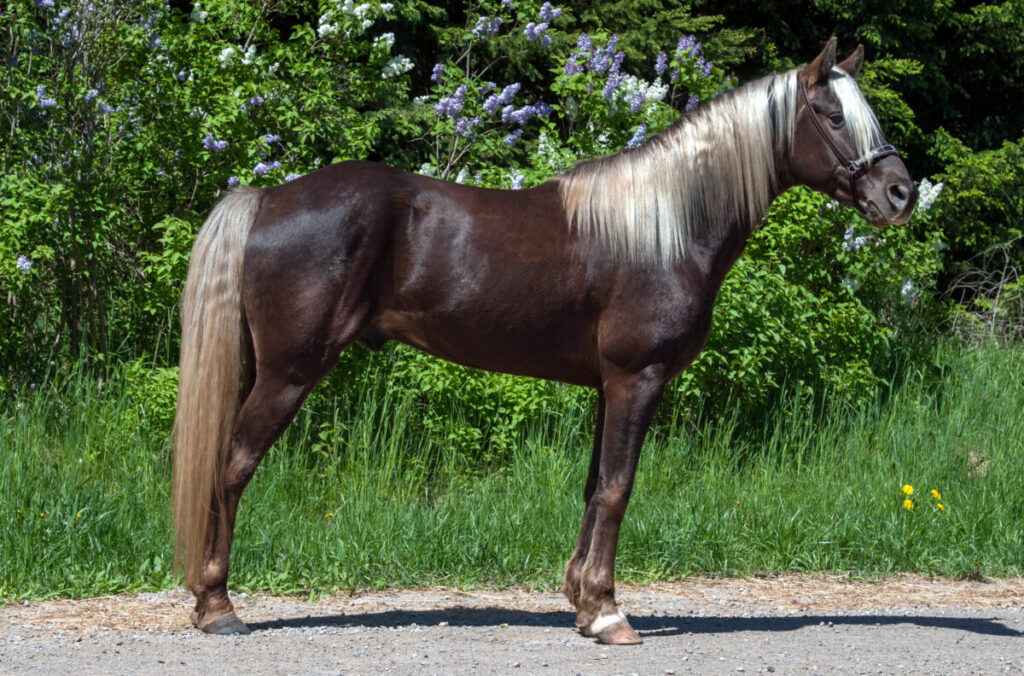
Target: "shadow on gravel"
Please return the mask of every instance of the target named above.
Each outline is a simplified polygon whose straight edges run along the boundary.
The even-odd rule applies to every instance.
[[[630,616],[630,622],[636,630],[646,637],[671,636],[686,634],[745,632],[749,631],[772,632],[794,631],[805,627],[824,624],[834,625],[883,626],[911,625],[997,636],[1021,637],[1024,633],[1006,626],[995,618],[972,618],[917,615],[898,616],[876,615],[808,615],[804,616],[774,617]],[[472,608],[454,607],[448,609],[413,611],[389,611],[343,615],[312,616],[253,623],[248,626],[255,631],[288,628],[333,627],[354,627],[383,628],[415,625],[436,626],[443,622],[452,627],[483,627],[503,624],[568,629],[574,626],[574,614],[567,612],[536,612],[490,608]]]

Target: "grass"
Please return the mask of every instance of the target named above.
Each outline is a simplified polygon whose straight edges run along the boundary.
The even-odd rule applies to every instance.
[[[840,571],[863,577],[903,571],[954,576],[1004,576],[1024,573],[1024,494],[1021,490],[1021,462],[1024,457],[1024,348],[965,348],[947,347],[936,353],[942,379],[915,375],[869,409],[818,415],[796,395],[759,427],[731,420],[693,430],[655,433],[646,446],[619,549],[618,580],[638,582],[675,579],[694,574],[735,575],[782,571]],[[589,412],[570,396],[558,423],[529,428],[513,461],[488,473],[471,472],[453,455],[419,437],[408,422],[417,409],[378,390],[351,405],[357,412],[338,421],[342,442],[324,445],[310,416],[301,415],[261,467],[243,501],[232,566],[232,588],[310,594],[352,588],[434,585],[523,585],[556,588],[576,535],[589,445]],[[168,510],[169,458],[164,417],[150,415],[118,384],[77,376],[15,396],[0,405],[0,599],[90,595],[173,586]],[[901,508],[901,485],[914,485],[914,510]],[[927,491],[940,489],[945,511],[935,509]]]

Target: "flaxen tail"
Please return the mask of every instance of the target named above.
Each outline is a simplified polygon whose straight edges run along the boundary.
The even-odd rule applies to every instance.
[[[176,535],[175,563],[184,572],[188,586],[194,587],[200,583],[205,545],[210,526],[211,507],[221,499],[220,481],[234,423],[240,404],[243,335],[241,297],[243,257],[246,242],[259,205],[260,193],[254,189],[234,190],[217,204],[199,232],[192,250],[189,270],[181,304],[182,334],[177,407],[173,433],[174,447],[173,508]]]

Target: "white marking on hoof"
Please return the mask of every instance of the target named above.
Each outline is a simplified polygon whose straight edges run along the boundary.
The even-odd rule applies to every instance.
[[[609,627],[627,620],[621,610],[617,610],[615,614],[608,614],[599,616],[589,625],[588,630],[592,635],[597,635]]]

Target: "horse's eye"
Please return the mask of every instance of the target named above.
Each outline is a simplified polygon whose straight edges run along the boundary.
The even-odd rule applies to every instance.
[[[841,127],[844,123],[844,117],[842,113],[838,112],[834,112],[829,115],[829,119],[832,125],[836,127]]]

